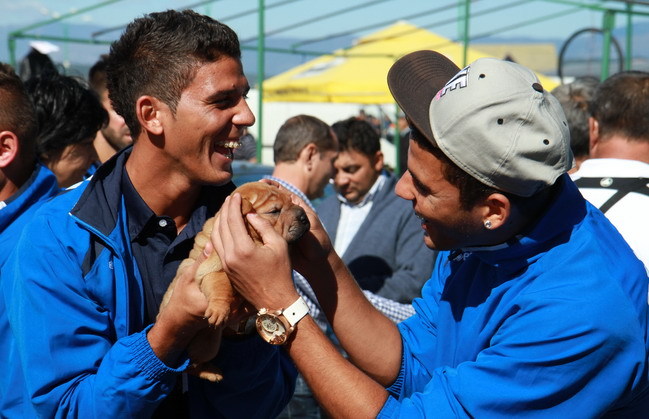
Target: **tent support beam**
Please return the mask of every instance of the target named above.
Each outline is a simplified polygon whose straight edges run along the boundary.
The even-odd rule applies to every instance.
[[[609,77],[610,57],[610,49],[611,45],[612,31],[614,28],[615,16],[615,12],[611,10],[607,10],[603,16],[603,22],[602,26],[603,34],[602,50],[601,71],[600,79],[604,80]]]
[[[633,35],[633,6],[631,3],[627,3],[626,8],[627,8],[626,21],[626,28],[625,51],[625,70],[631,70],[632,66],[632,57]]]
[[[469,31],[470,9],[470,0],[466,0],[458,3],[459,11],[458,22],[460,26],[459,34],[459,38],[462,42],[463,47],[462,62],[462,68],[466,67],[468,63],[467,62],[468,51],[469,41]]]
[[[257,161],[261,163],[262,155],[261,157],[263,139],[262,135],[263,131],[263,84],[265,77],[265,16],[264,12],[265,8],[264,0],[259,0],[259,6],[258,15],[259,19],[258,24],[258,30],[259,36],[257,46],[258,69],[257,73],[258,95],[258,114],[257,123],[258,131],[256,145],[257,149],[256,153]]]

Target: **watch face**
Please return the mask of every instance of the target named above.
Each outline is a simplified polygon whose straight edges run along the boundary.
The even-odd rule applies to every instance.
[[[274,316],[266,314],[260,314],[256,320],[257,329],[261,337],[269,343],[279,345],[284,343],[287,337],[286,328],[278,318]]]

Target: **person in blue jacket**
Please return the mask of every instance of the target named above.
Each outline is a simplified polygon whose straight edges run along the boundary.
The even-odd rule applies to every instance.
[[[59,190],[54,174],[37,160],[35,146],[37,127],[35,111],[22,81],[11,66],[0,62],[0,231],[0,268],[13,248],[16,238],[35,210],[43,202],[56,194]]]
[[[567,173],[573,164],[568,126],[559,102],[544,89],[533,72],[515,63],[491,58],[479,59],[460,71],[447,57],[433,51],[418,51],[401,57],[390,69],[387,84],[411,124],[407,170],[395,188],[398,195],[412,202],[414,212],[420,217],[427,247],[440,250],[434,272],[413,304],[417,313],[396,326],[371,306],[334,250],[318,219],[309,211],[311,231],[301,239],[299,251],[288,254],[286,245],[267,223],[252,215],[246,216],[262,236],[263,248],[246,239],[232,243],[245,229],[240,211],[241,197],[236,194],[226,200],[211,239],[234,285],[253,306],[276,310],[287,306],[297,295],[290,277],[291,264],[309,280],[350,361],[339,354],[308,315],[294,323],[287,350],[323,408],[333,417],[546,418],[646,418],[649,411],[647,273],[627,243],[601,212],[585,201]]]
[[[21,232],[31,219],[37,208],[48,199],[56,195],[59,189],[55,175],[47,168],[37,161],[35,147],[37,127],[35,111],[21,79],[8,64],[0,63],[0,151],[0,227],[0,270],[10,255]],[[0,358],[5,365],[18,362],[10,345],[11,333],[9,328],[4,299],[0,298]],[[0,405],[15,404],[20,402],[20,393],[6,391],[15,384],[15,379],[20,384],[20,376],[6,370],[0,376]],[[0,276],[0,283],[5,279]]]
[[[180,278],[170,302],[158,313],[161,300],[181,261],[186,257],[205,220],[214,214],[234,187],[231,181],[232,151],[245,128],[253,124],[255,119],[245,100],[250,85],[243,73],[238,37],[228,26],[190,10],[170,11],[146,15],[130,23],[119,40],[112,44],[108,60],[109,91],[115,110],[125,118],[135,141],[99,168],[93,177],[41,206],[16,242],[15,250],[2,270],[2,293],[14,339],[10,348],[21,362],[3,362],[3,371],[23,378],[6,391],[17,393],[11,405],[2,405],[1,417],[136,417],[273,417],[283,409],[293,392],[296,370],[287,354],[234,326],[247,317],[246,310],[236,306],[214,364],[222,370],[224,380],[214,383],[183,373],[190,362],[185,350],[197,331],[209,326],[204,317],[207,302],[193,279],[196,265]]]

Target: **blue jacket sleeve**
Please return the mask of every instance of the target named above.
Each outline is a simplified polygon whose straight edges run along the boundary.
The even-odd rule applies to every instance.
[[[611,408],[633,384],[641,360],[645,357],[643,337],[639,333],[637,314],[625,309],[620,292],[611,286],[610,292],[596,294],[562,294],[550,289],[539,289],[529,294],[521,294],[506,312],[493,312],[491,318],[499,318],[498,333],[488,337],[489,345],[480,351],[475,358],[450,366],[435,362],[436,354],[444,351],[443,342],[437,342],[440,324],[436,324],[441,282],[426,284],[424,299],[415,301],[418,314],[399,325],[403,341],[402,367],[396,382],[388,389],[390,396],[378,417],[423,417],[433,412],[439,418],[466,418],[519,417],[524,418],[594,417]],[[456,320],[468,315],[466,311]],[[478,329],[484,325],[473,324]]]
[[[174,385],[178,371],[168,367],[156,358],[146,339],[145,331],[118,339],[114,327],[114,313],[98,302],[92,292],[96,285],[85,282],[75,258],[56,238],[43,218],[36,217],[27,228],[18,243],[15,251],[2,272],[2,287],[17,351],[21,362],[7,368],[21,368],[25,382],[26,400],[31,401],[37,415],[47,417],[91,417],[148,416]],[[95,276],[96,281],[114,281],[114,278]]]
[[[79,262],[86,251],[68,236],[63,242],[52,230],[75,228],[72,223],[54,229],[47,217],[36,217],[21,237],[13,254],[2,271],[2,289],[8,308],[8,315],[20,363],[5,368],[22,369],[26,401],[30,402],[24,417],[148,417],[170,392],[185,364],[175,369],[165,365],[154,354],[146,338],[146,330],[125,333],[128,317],[139,315],[131,300],[119,284],[126,280],[126,273],[117,271],[124,268],[103,251],[87,275],[83,276]],[[223,383],[213,384],[205,382],[190,385],[191,409],[196,412],[196,417],[265,417],[279,413],[292,394],[296,372],[294,366],[280,350],[252,336],[241,342],[225,342],[217,359],[226,376]]]

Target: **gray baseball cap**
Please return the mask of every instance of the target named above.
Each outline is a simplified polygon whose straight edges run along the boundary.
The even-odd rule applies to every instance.
[[[554,183],[556,179],[573,167],[568,125],[560,103],[548,91],[544,90],[534,72],[518,64],[493,58],[481,58],[460,71],[450,60],[435,51],[418,51],[400,58],[389,71],[388,82],[392,95],[414,125],[425,137],[438,147],[460,168],[484,184],[520,196],[530,196]]]

